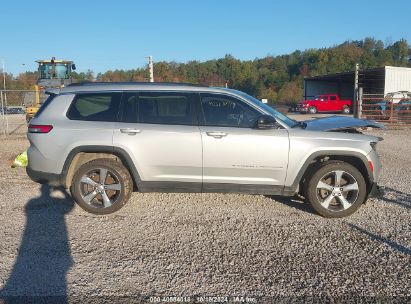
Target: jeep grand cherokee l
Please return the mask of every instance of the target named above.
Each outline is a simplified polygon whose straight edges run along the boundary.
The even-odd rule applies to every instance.
[[[70,190],[74,199],[84,210],[96,214],[108,214],[120,209],[128,200],[133,190],[141,192],[213,192],[258,194],[292,196],[300,193],[320,215],[327,217],[342,217],[351,214],[363,204],[375,188],[381,167],[375,148],[380,138],[354,133],[355,128],[367,126],[382,127],[374,122],[345,117],[332,117],[303,122],[293,120],[245,93],[230,89],[184,84],[150,83],[87,83],[49,90],[50,95],[29,125],[28,134],[30,145],[28,152],[29,165],[26,171],[33,181],[55,185],[62,185]]]

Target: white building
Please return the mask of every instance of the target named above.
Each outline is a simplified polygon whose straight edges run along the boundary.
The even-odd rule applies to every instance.
[[[385,95],[389,93],[400,91],[411,91],[411,68],[387,66],[385,67],[361,70],[359,72],[359,78],[358,85],[363,88],[363,94]],[[304,78],[304,98],[308,99],[320,94],[338,94],[341,98],[353,100],[354,94],[354,89],[355,71],[311,77]]]

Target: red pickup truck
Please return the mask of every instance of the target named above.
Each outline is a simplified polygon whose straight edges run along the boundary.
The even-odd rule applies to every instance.
[[[304,113],[309,113],[314,114],[318,112],[341,112],[345,114],[349,114],[352,110],[352,100],[341,100],[338,95],[334,94],[324,94],[316,96],[311,100],[306,100],[299,103],[297,107],[297,111]]]

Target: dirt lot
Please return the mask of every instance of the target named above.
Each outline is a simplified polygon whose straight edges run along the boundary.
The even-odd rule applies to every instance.
[[[30,182],[23,169],[10,169],[5,161],[27,146],[23,117],[17,116],[9,119],[15,128],[12,136],[0,140],[0,299],[12,296],[51,296],[59,302],[67,300],[78,303],[80,298],[118,302],[125,296],[127,301],[154,300],[171,300],[167,296],[190,296],[190,301],[199,301],[205,296],[222,296],[234,302],[233,296],[247,296],[256,303],[284,300],[309,301],[323,299],[342,301],[352,297],[362,297],[366,300],[404,300],[411,297],[411,181],[410,130],[396,130],[369,132],[385,138],[378,148],[384,167],[380,183],[386,192],[382,199],[372,199],[356,213],[348,218],[332,220],[317,216],[303,202],[262,196],[210,194],[133,194],[131,201],[121,211],[109,216],[94,216],[83,211],[64,193]]]

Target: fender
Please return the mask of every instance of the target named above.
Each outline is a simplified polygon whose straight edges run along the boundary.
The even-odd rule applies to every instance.
[[[368,177],[368,184],[372,184],[374,179],[373,174],[369,166],[368,161],[365,155],[358,152],[351,151],[327,150],[320,150],[322,151],[317,151],[311,154],[306,160],[303,165],[300,169],[293,182],[290,186],[285,186],[283,191],[283,195],[288,196],[293,196],[297,190],[301,180],[307,169],[310,164],[314,162],[315,159],[321,156],[341,156],[352,157],[356,158],[362,162],[367,171]]]
[[[112,146],[88,145],[90,146],[79,146],[71,150],[68,155],[64,163],[62,171],[60,175],[60,181],[62,185],[66,186],[66,178],[72,161],[77,154],[82,152],[91,153],[107,153],[112,154],[116,156],[126,165],[129,170],[135,184],[137,187],[141,181],[140,176],[131,158],[128,153],[124,150],[120,148]]]

